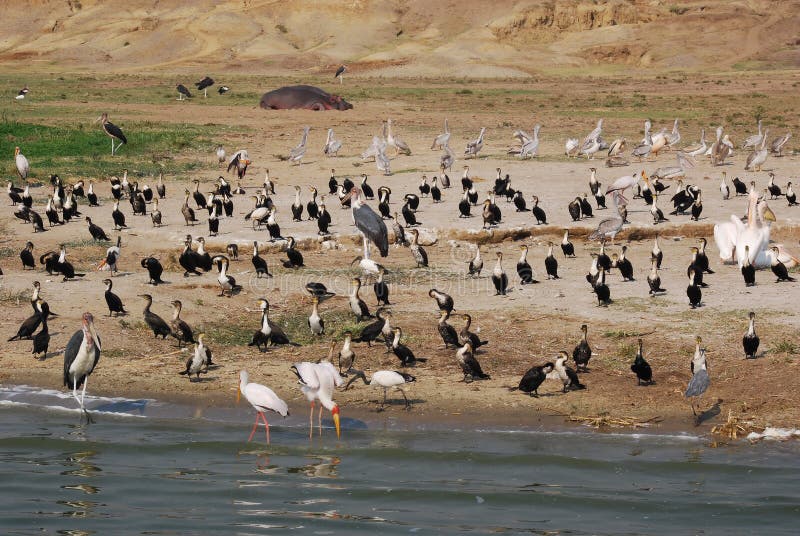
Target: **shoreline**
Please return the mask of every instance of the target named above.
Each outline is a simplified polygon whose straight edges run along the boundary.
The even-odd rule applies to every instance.
[[[342,406],[342,432],[367,428],[387,428],[394,432],[411,431],[463,431],[501,433],[570,433],[581,431],[586,433],[683,437],[699,440],[712,439],[711,424],[705,423],[695,426],[676,416],[653,417],[659,421],[633,426],[594,426],[570,420],[568,415],[546,414],[529,415],[530,411],[524,408],[491,417],[471,411],[453,412],[441,407],[420,410],[423,404],[416,404],[407,412],[401,405],[390,401],[388,409],[381,413],[364,406]],[[175,406],[192,414],[186,417],[175,415],[153,415],[149,417],[160,419],[177,420],[202,418],[210,422],[221,420],[231,422],[227,419],[234,415],[243,423],[249,423],[253,411],[244,400],[237,404],[233,395],[228,403],[219,404],[219,397],[212,395],[200,397],[153,391],[128,390],[120,392],[108,392],[102,389],[93,389],[91,395],[87,394],[87,408],[92,411],[88,401],[92,398],[123,398],[129,401],[145,400]],[[305,425],[308,408],[296,404],[290,404],[290,422],[301,427]],[[25,382],[16,384],[0,383],[0,389],[29,388],[36,390],[50,390],[54,387],[34,383],[36,378],[28,378]],[[268,414],[271,426],[280,426],[284,422],[275,414]],[[323,426],[328,427],[331,423],[329,414],[323,413]],[[65,407],[70,408],[74,400],[66,399]],[[209,415],[210,410],[217,410],[220,415]],[[372,390],[373,394],[380,396],[379,390]],[[70,392],[62,388],[57,390],[63,393]],[[46,406],[32,404],[39,409]],[[337,391],[337,395],[343,395],[343,391]]]

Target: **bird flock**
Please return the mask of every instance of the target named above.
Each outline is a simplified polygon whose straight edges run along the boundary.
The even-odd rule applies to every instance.
[[[423,198],[436,207],[451,184],[448,174],[456,160],[447,119],[442,133],[435,136],[430,150],[441,150],[438,177],[422,176],[416,193],[403,194],[401,216],[390,208],[391,188],[378,187],[377,212],[367,203],[376,197],[365,173],[357,184],[331,170],[328,193],[340,207],[350,209],[353,223],[363,238],[363,254],[352,262],[363,273],[351,280],[348,306],[357,322],[370,321],[359,333],[345,332],[336,367],[333,363],[336,341],[332,341],[328,357],[295,363],[290,368],[310,406],[309,427],[312,434],[314,406],[319,403],[318,426],[321,430],[322,409],[329,411],[340,436],[340,409],[334,398],[337,389],[349,389],[356,380],[383,389],[383,410],[390,388],[402,393],[406,408],[412,408],[404,387],[417,380],[407,370],[427,362],[403,340],[403,328],[393,324],[386,267],[370,258],[373,246],[382,258],[389,255],[390,238],[396,248],[406,247],[415,268],[430,267],[416,214]],[[653,134],[651,121],[644,122],[644,138],[629,154],[642,165],[663,151],[676,152],[675,164],[619,177],[604,188],[591,167],[587,193],[578,193],[566,207],[547,210],[566,210],[574,223],[595,217],[595,211],[609,210],[611,216],[599,220],[589,239],[600,241],[598,254],[593,252],[586,279],[600,307],[613,305],[609,276],[616,269],[624,283],[636,281],[626,245],[609,256],[606,250],[628,222],[628,204],[638,199],[647,207],[655,226],[669,220],[666,216],[701,218],[703,197],[700,187],[683,183],[696,158],[707,155],[714,166],[732,158],[734,147],[729,135],[718,128],[715,142],[709,146],[702,130],[699,143],[678,149],[681,138],[676,119],[670,132],[665,128]],[[749,204],[745,218],[734,215],[714,228],[722,263],[738,262],[746,286],[755,286],[755,269],[769,267],[779,282],[794,282],[787,270],[800,262],[782,246],[769,244],[769,227],[776,217],[766,202],[784,197],[790,207],[798,205],[790,183],[782,190],[771,173],[765,190],[735,178],[730,189],[723,171],[719,190],[723,200],[746,195]],[[221,220],[234,222],[234,199],[248,192],[242,185],[253,162],[244,148],[229,157],[221,145],[215,149],[217,161],[236,177],[236,188],[221,174],[207,195],[200,191],[200,180],[193,180],[194,190],[185,187],[179,217],[189,230],[200,223],[199,215],[207,212],[208,236],[217,236]],[[477,358],[489,343],[471,330],[472,316],[462,313],[463,326],[459,331],[448,322],[455,309],[454,298],[433,287],[428,293],[440,312],[435,328],[461,370],[466,383],[491,379]],[[205,333],[196,333],[181,317],[183,302],[173,299],[170,322],[153,312],[153,295],[143,294],[142,318],[155,338],[174,338],[177,346],[195,345],[184,367],[176,372],[196,381],[215,366]],[[120,203],[127,198],[136,227],[149,210],[152,226],[159,229],[170,216],[162,214],[158,204],[168,196],[162,175],[154,188],[128,179],[126,170],[121,176],[107,180],[112,202],[111,217],[116,232],[132,226]],[[515,389],[535,397],[548,377],[561,382],[563,393],[587,388],[578,375],[587,372],[592,353],[585,324],[572,355],[562,350],[552,360],[526,371]],[[184,277],[200,277],[216,268],[220,297],[232,298],[243,290],[230,272],[231,261],[239,261],[239,243],[227,244],[226,255],[209,253],[204,238],[188,234],[176,256]],[[102,346],[89,311],[64,351],[64,386],[71,388],[84,416],[90,419],[84,400],[87,381],[98,362]],[[282,235],[274,200],[275,186],[268,169],[242,224],[257,230],[266,229],[269,242],[284,244],[283,268],[301,270],[307,265],[294,237]],[[94,181],[66,184],[54,173],[44,209],[49,227],[67,225],[83,216],[78,203],[100,208]],[[483,229],[494,229],[504,221],[497,199],[505,197],[517,212],[531,212],[536,225],[548,223],[541,196],[532,195],[530,208],[521,190],[511,187],[511,177],[497,168],[494,184],[482,204]],[[122,298],[113,291],[113,276],[118,273],[123,244],[120,235],[114,240],[88,215],[84,217],[91,240],[111,244],[96,268],[110,273],[102,282],[110,317],[129,314]],[[602,118],[582,142],[570,137],[565,144],[565,155],[590,159],[605,150],[607,167],[629,166],[624,137],[605,143]],[[8,194],[16,218],[33,226],[33,234],[46,231],[42,217],[34,210],[28,182],[31,165],[17,146],[13,159],[23,188],[8,182]],[[269,440],[268,410],[287,417],[289,407],[270,388],[250,381],[247,371],[240,372],[239,391],[257,412],[250,441],[262,420]],[[47,356],[49,341],[47,318],[53,316],[35,281],[31,301],[33,312],[9,341],[32,339],[34,355]],[[391,174],[389,150],[395,158],[412,153],[408,144],[399,136],[390,118],[360,158],[374,160],[379,171]],[[691,308],[703,306],[702,289],[708,286],[705,276],[714,274],[706,252],[707,240],[701,237],[688,258],[686,297]],[[295,196],[290,208],[293,221],[316,221],[319,236],[330,237],[331,215],[316,187],[310,185],[311,199],[303,205],[300,186],[294,186]],[[263,353],[275,346],[297,345],[271,317],[268,298],[256,300],[261,317],[248,345]],[[355,367],[354,343],[381,343],[397,357],[399,370],[374,371],[371,378]],[[741,149],[751,149],[745,168],[759,172],[769,154],[780,156],[790,133],[768,142],[768,131],[758,122],[758,134],[747,138]],[[710,383],[705,349],[698,336],[685,398],[692,400],[692,411]],[[307,329],[316,338],[327,334],[322,303],[334,295],[322,282],[307,282],[304,290],[312,297]],[[39,256],[39,263],[48,275],[59,274],[64,282],[89,275],[75,272],[64,244]],[[470,218],[480,199],[467,164],[461,177],[462,199],[458,206],[458,218]],[[519,129],[512,134],[519,144],[507,151],[523,159],[539,156],[539,123],[530,134]],[[664,257],[656,234],[651,253],[651,270],[647,278],[647,295],[655,297],[665,294],[659,273]],[[497,251],[491,278],[496,296],[506,296],[513,280],[503,267],[503,252]],[[652,385],[655,378],[638,339],[638,350],[630,368],[640,386]],[[529,247],[522,244],[515,271],[520,285],[540,284],[528,258]],[[149,286],[163,285],[164,268],[156,254],[139,260]],[[759,343],[752,311],[742,343],[746,358],[755,358]],[[112,156],[128,140],[104,113],[98,120],[112,140]],[[255,240],[250,261],[257,278],[274,277]],[[547,280],[561,279],[553,242],[549,242],[543,262]],[[307,152],[310,127],[304,127],[299,144],[285,158],[299,166]],[[464,158],[477,158],[485,145],[486,127],[465,145]],[[485,262],[476,243],[465,276],[480,277]],[[23,270],[36,270],[33,241],[27,241],[19,254]],[[343,145],[329,128],[322,154],[336,158]],[[378,308],[373,313],[360,293],[365,281],[371,279]],[[560,245],[564,260],[577,257],[567,228]],[[675,181],[669,214],[657,202],[672,185],[665,181]],[[215,82],[207,77],[195,85],[205,93]],[[179,99],[192,97],[184,85],[178,85]]]

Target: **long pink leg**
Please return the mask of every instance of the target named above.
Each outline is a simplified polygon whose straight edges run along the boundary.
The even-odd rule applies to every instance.
[[[261,413],[260,414],[262,419],[263,419],[265,426],[265,433],[268,446],[270,443],[270,432],[269,425],[266,418],[265,414]]]
[[[310,428],[309,435],[309,439],[312,439],[313,435],[313,413],[315,405],[314,401],[311,401],[310,405],[311,409],[311,411],[309,421]]]
[[[319,408],[318,419],[318,428],[319,434],[321,437],[322,433],[321,424],[323,410],[323,406],[320,404]]]
[[[255,433],[259,420],[260,412],[257,412],[256,417],[255,423],[254,424],[250,435],[248,439],[249,443],[252,439]]]

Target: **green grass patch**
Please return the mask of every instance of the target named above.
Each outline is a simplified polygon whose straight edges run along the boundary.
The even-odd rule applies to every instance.
[[[127,122],[119,124],[128,139],[128,143],[122,146],[115,157],[110,156],[110,139],[99,126],[88,122],[71,125],[45,125],[18,121],[4,113],[0,118],[0,154],[13,155],[14,147],[19,146],[31,165],[31,176],[43,179],[54,172],[62,176],[97,177],[124,168],[135,169],[162,170],[168,174],[185,172],[196,168],[198,164],[189,160],[182,162],[175,158],[179,153],[204,150],[210,143],[208,135],[213,135],[208,128],[200,125],[145,122]],[[13,179],[12,169],[8,167],[4,169],[7,179]]]
[[[800,347],[798,347],[798,344],[791,340],[787,339],[783,339],[776,342],[770,347],[770,353],[795,355],[800,353]]]

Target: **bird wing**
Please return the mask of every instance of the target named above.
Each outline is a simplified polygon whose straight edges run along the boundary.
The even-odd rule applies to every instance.
[[[78,330],[73,335],[68,342],[64,352],[64,362],[63,379],[65,387],[73,387],[70,383],[70,379],[69,370],[78,353],[83,339],[83,330]]]
[[[343,385],[344,381],[337,370],[331,362],[327,361],[322,361],[317,364],[318,370],[318,376],[320,373],[329,375],[333,381],[334,385],[339,386]]]
[[[688,385],[685,393],[685,397],[698,396],[704,393],[707,389],[710,383],[710,379],[705,368],[699,368],[693,375]]]
[[[315,366],[315,364],[308,362],[301,362],[293,364],[292,369],[298,377],[300,383],[312,389],[319,389],[320,383]]]
[[[363,233],[370,241],[374,243],[379,250],[382,257],[388,256],[388,231],[384,222],[368,205],[364,204],[357,208],[353,209],[355,224],[359,231]]]
[[[285,417],[288,415],[288,404],[280,398],[269,388],[263,385],[255,383],[248,383],[245,389],[244,395],[251,404],[259,409],[273,411]]]

